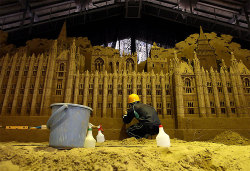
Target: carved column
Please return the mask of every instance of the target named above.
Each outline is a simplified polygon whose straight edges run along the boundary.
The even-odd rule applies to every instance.
[[[176,65],[176,67],[174,73],[175,84],[176,88],[176,103],[177,113],[177,117],[183,118],[184,116],[184,109],[183,94],[183,82],[179,71],[179,67],[178,69]]]
[[[133,81],[132,88],[132,92],[133,94],[137,94],[137,88],[136,85],[137,87],[136,80],[137,82],[136,78],[137,80],[135,70],[133,73],[133,78],[132,76]]]
[[[46,115],[48,114],[44,112],[44,101],[46,93],[47,83],[49,73],[50,69],[50,62],[52,57],[51,56],[50,54],[49,57],[45,57],[46,65],[46,74],[44,78],[43,86],[43,90],[41,102],[40,111],[40,115]]]
[[[17,102],[20,88],[21,84],[22,77],[24,70],[26,62],[26,55],[27,54],[23,55],[22,60],[20,61],[22,61],[19,72],[18,77],[18,78],[15,91],[13,102],[12,104],[11,115],[15,115],[17,111],[16,110],[17,106]]]
[[[147,98],[146,89],[146,76],[143,70],[142,75],[142,101],[145,105],[147,103],[146,98],[147,100],[146,96]]]
[[[35,83],[35,85],[32,99],[31,110],[31,115],[35,115],[36,111],[36,105],[37,99],[39,88],[40,79],[42,71],[43,63],[43,53],[40,57],[38,69],[36,78]]]
[[[166,105],[167,105],[166,102],[166,93],[165,80],[165,76],[161,70],[160,78],[161,76],[161,83],[162,95],[162,99],[163,113],[163,117],[166,116],[167,112]]]
[[[199,108],[199,112],[200,110],[199,115],[200,117],[204,117],[206,114],[205,104],[203,91],[202,82],[201,74],[200,69],[200,64],[195,52],[194,53],[194,61],[195,77],[197,89],[198,100]]]
[[[206,74],[203,67],[202,66],[202,70],[201,75],[203,84],[201,85],[203,85],[204,97],[206,109],[206,116],[211,117],[211,110],[210,101],[208,93],[207,84],[208,80],[207,82]]]
[[[127,78],[128,80],[127,75],[125,70],[123,73],[123,112],[127,111],[127,97],[128,99],[127,94]]]
[[[41,113],[43,115],[50,115],[50,110],[51,98],[52,88],[53,78],[55,70],[55,64],[57,53],[57,40],[55,40],[52,50],[52,51],[49,62],[49,66],[47,70],[47,75],[46,86],[44,94],[44,100],[43,98],[44,104],[42,106],[43,109]]]
[[[77,72],[75,82],[74,98],[74,103],[77,104],[78,104],[78,100],[79,90],[79,76],[80,78],[79,74],[79,70],[77,70]]]
[[[4,58],[2,66],[1,74],[0,75],[0,87],[1,89],[2,85],[4,77],[5,74],[8,66],[8,62],[9,54],[7,54]]]
[[[113,114],[112,115],[115,119],[117,115],[116,111],[117,105],[117,72],[115,71],[113,75],[113,97],[112,95],[113,99],[113,105],[112,103],[113,113],[112,111]]]
[[[154,73],[153,69],[151,74],[152,88],[152,104],[155,109],[157,109],[156,98],[156,85],[155,81],[156,77],[155,79],[156,75]]]
[[[230,101],[227,88],[226,82],[225,73],[223,69],[221,69],[220,75],[221,75],[223,90],[225,98],[226,105],[227,111],[227,115],[228,117],[232,115],[230,104]]]
[[[174,98],[176,94],[175,95],[174,88],[175,90],[174,85],[175,87],[174,82],[174,80],[173,82],[175,75],[174,77],[173,70],[172,60],[170,60],[169,79],[168,77],[169,85],[169,92],[170,90],[169,94],[170,92],[171,104],[172,118],[173,118],[177,117],[173,114],[178,112],[175,112],[175,110],[176,110],[174,106],[175,106],[175,98]],[[175,124],[175,128],[176,128],[179,126]]]
[[[104,78],[103,93],[103,108],[102,106],[103,110],[102,113],[103,111],[103,117],[106,118],[107,116],[107,102],[108,88],[108,80],[107,76],[108,78],[107,71],[105,70],[104,74]]]
[[[4,98],[2,109],[1,113],[2,115],[6,115],[6,111],[8,103],[8,102],[10,91],[12,85],[12,81],[14,76],[16,65],[18,54],[15,54],[14,56],[12,65],[8,81],[7,86],[6,92]]]
[[[64,98],[65,96],[64,102],[66,103],[70,103],[71,101],[72,92],[73,88],[73,81],[74,69],[75,59],[76,51],[75,40],[74,38],[73,43],[71,49],[69,61],[68,60],[69,64],[68,74],[66,86],[65,94]]]
[[[236,81],[236,85],[238,90],[239,98],[240,101],[242,114],[248,114],[248,110],[247,110],[245,97],[244,93],[243,88],[242,80],[238,71],[236,69],[235,71]]]
[[[235,101],[236,109],[237,116],[240,117],[242,113],[241,109],[240,104],[238,93],[238,89],[237,88],[235,74],[231,66],[230,69],[230,75],[232,84],[234,97]]]
[[[25,115],[26,114],[27,106],[28,95],[29,93],[30,85],[33,69],[33,68],[35,60],[35,55],[33,54],[30,61],[28,74],[27,77],[25,85],[25,88],[23,98],[22,104],[21,115]]]
[[[93,112],[93,117],[97,115],[97,113],[96,113],[98,98],[97,100],[98,90],[98,84],[99,86],[98,80],[99,82],[98,77],[98,71],[96,71],[94,77],[94,83],[93,98],[93,110],[92,114]]]
[[[210,70],[211,76],[212,84],[214,95],[215,104],[216,110],[216,116],[219,117],[221,116],[221,113],[220,104],[218,92],[217,85],[216,73],[214,72],[212,66]]]
[[[84,74],[85,78],[83,79],[85,79],[84,88],[83,103],[83,105],[87,106],[88,95],[89,91],[89,72],[87,69],[86,74]]]

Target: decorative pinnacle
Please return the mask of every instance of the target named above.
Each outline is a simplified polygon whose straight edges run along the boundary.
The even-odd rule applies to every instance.
[[[214,71],[211,65],[210,70],[211,71],[209,72],[214,73]]]
[[[152,70],[152,74],[154,74],[154,70]]]
[[[194,59],[198,60],[196,51],[194,51]]]
[[[205,71],[202,65],[201,69],[204,74],[205,72]]]
[[[225,73],[223,69],[221,69],[220,72],[222,74],[224,74]]]
[[[96,69],[95,73],[95,77],[98,77],[98,71]]]
[[[231,61],[235,61],[236,60],[235,56],[233,52],[231,52]]]
[[[107,70],[104,71],[104,76],[105,76],[109,75],[107,74]]]
[[[160,75],[163,75],[163,71],[161,69]]]

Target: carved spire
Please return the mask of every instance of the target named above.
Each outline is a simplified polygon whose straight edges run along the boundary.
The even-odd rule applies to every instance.
[[[231,60],[232,64],[236,64],[237,61],[233,52],[231,52]]]
[[[197,60],[198,60],[196,52],[194,50],[194,59]]]
[[[174,49],[174,54],[173,63],[174,67],[177,67],[179,64],[179,59],[178,59],[176,51]]]
[[[195,51],[194,52],[194,64],[199,66],[199,60]]]
[[[66,23],[66,21],[65,21],[62,27],[61,31],[59,35],[58,40],[66,40],[67,36]]]
[[[225,62],[222,58],[222,62],[221,66],[223,70],[226,70],[227,68],[226,64],[225,66]]]
[[[200,26],[200,34],[199,39],[206,39],[205,34],[203,32],[202,26]]]

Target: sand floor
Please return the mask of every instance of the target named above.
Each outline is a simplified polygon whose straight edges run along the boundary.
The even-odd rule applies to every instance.
[[[6,171],[25,170],[80,170],[129,170],[133,171],[140,170],[239,170],[250,171],[250,148],[249,141],[231,132],[230,135],[223,135],[224,138],[218,137],[213,140],[215,142],[188,142],[171,138],[171,147],[169,148],[157,147],[155,140],[129,138],[121,141],[109,140],[101,144],[96,144],[97,148],[76,148],[69,150],[58,150],[48,146],[48,142],[42,143],[30,143],[8,142],[0,142],[0,170]],[[236,145],[225,145],[225,142],[231,142]]]

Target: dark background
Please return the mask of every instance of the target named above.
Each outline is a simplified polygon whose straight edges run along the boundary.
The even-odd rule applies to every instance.
[[[35,26],[17,30],[19,31],[9,32],[8,43],[14,44],[17,46],[24,46],[26,41],[35,38],[56,39],[59,34],[63,24],[65,20],[67,24],[67,33],[68,37],[88,37],[92,44],[93,45],[99,45],[104,44],[106,47],[109,42],[115,42],[122,39],[126,38],[131,37],[132,40],[131,49],[133,53],[135,50],[135,39],[139,39],[151,44],[156,41],[161,47],[168,48],[172,48],[177,43],[184,40],[191,34],[198,33],[200,32],[199,27],[200,26],[194,27],[169,21],[160,18],[144,15],[139,19],[125,19],[124,16],[117,16],[112,18],[108,18],[103,20],[92,21],[83,23],[82,15],[76,18],[69,18]],[[233,39],[233,41],[241,44],[242,48],[249,48],[249,43],[245,41],[237,39]],[[217,33],[218,37],[221,33]],[[207,32],[206,29],[202,31]]]

